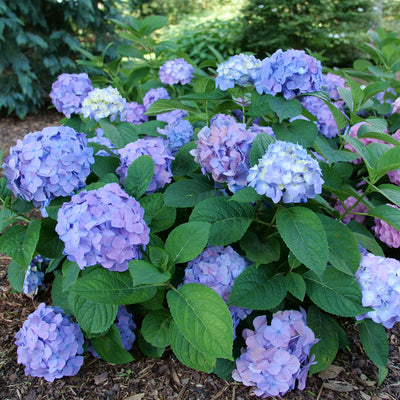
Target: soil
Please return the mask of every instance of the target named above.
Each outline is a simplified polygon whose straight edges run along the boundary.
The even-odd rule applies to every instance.
[[[0,399],[15,400],[57,399],[68,400],[76,399],[91,400],[99,399],[114,400],[168,400],[172,399],[185,400],[235,400],[256,399],[251,389],[240,384],[223,380],[214,375],[195,371],[182,365],[168,349],[160,359],[153,359],[143,356],[135,345],[132,351],[135,361],[124,365],[111,365],[87,353],[82,367],[76,376],[63,378],[50,383],[42,379],[24,375],[24,366],[17,364],[16,346],[14,345],[15,335],[29,314],[34,311],[42,301],[51,306],[50,288],[40,292],[33,300],[22,294],[13,293],[7,279],[7,268],[10,258],[0,253]],[[400,330],[398,325],[387,331],[390,345],[390,351],[387,376],[381,385],[377,387],[378,369],[365,355],[352,321],[346,320],[341,322],[350,339],[351,347],[349,352],[339,352],[331,367],[321,373],[308,378],[306,389],[302,391],[295,390],[282,398],[293,400],[323,400],[327,399],[350,400],[396,400],[400,398],[400,356],[399,352]],[[56,125],[61,118],[54,110],[44,110],[35,115],[28,116],[22,121],[16,118],[0,118],[0,126],[1,148],[5,149],[3,160],[10,147],[15,145],[17,140],[27,133],[40,130],[47,126]]]

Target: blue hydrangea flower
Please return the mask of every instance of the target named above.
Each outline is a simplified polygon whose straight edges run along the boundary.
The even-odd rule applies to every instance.
[[[125,193],[117,183],[110,183],[96,190],[83,191],[73,196],[69,202],[65,202],[59,210],[55,230],[65,245],[64,252],[69,260],[77,263],[80,269],[98,264],[111,271],[127,271],[129,261],[141,258],[141,248],[145,249],[149,241],[149,229],[143,218],[144,210],[136,200]]]
[[[217,76],[215,80],[216,87],[218,87],[222,90],[226,90],[232,88],[236,85],[243,86],[254,83],[261,65],[261,61],[257,59],[252,55],[246,55],[241,53],[241,54],[230,57],[227,61],[220,64],[217,69]]]
[[[253,323],[255,330],[243,329],[243,336],[247,347],[243,350],[241,355],[236,361],[236,368],[232,374],[234,380],[254,388],[253,391],[256,396],[264,397],[275,396],[279,397],[296,388],[300,390],[304,390],[309,369],[314,362],[314,355],[310,358],[310,349],[317,341],[313,332],[306,324],[306,314],[304,310],[298,311],[290,310],[288,311],[281,311],[274,314],[270,325],[268,325],[266,316],[259,316],[254,319]]]
[[[323,75],[322,88],[322,89],[326,91],[331,99],[336,101],[341,99],[341,97],[337,89],[339,87],[345,87],[345,79],[339,76],[340,75],[333,74],[329,72],[329,73]]]
[[[162,87],[158,87],[160,88],[154,88],[150,89],[144,96],[143,99],[143,104],[146,110],[147,111],[151,104],[152,104],[156,101],[162,99],[170,99],[170,96],[166,89]]]
[[[57,77],[57,79],[53,84],[49,95],[57,111],[64,114],[68,118],[70,118],[71,114],[78,114],[81,110],[83,101],[88,94],[93,88],[90,79],[86,73],[72,74],[63,73]]]
[[[124,108],[122,112],[121,113],[120,120],[123,121],[136,124],[138,125],[144,122],[148,121],[148,116],[144,114],[146,110],[144,105],[140,105],[139,103],[135,102],[130,102],[126,103]]]
[[[288,142],[277,141],[274,143],[270,144],[266,152],[256,165],[249,169],[248,180],[249,186],[254,187],[258,194],[271,198],[274,203],[278,203],[282,199],[284,203],[292,203],[306,202],[308,198],[312,198],[317,194],[322,193],[322,185],[324,181],[321,176],[321,170],[318,163],[302,146]]]
[[[85,180],[90,172],[90,167],[94,162],[93,149],[88,147],[86,136],[82,133],[78,133],[72,128],[65,126],[45,128],[41,131],[30,133],[22,140],[18,140],[16,145],[10,149],[10,153],[2,167],[5,169],[4,174],[7,180],[7,186],[16,196],[28,201],[32,201],[34,205],[44,207],[55,197],[68,196],[85,185]]]
[[[125,109],[126,100],[121,96],[117,89],[110,86],[102,89],[96,88],[89,93],[83,101],[81,112],[85,118],[90,118],[98,121],[103,118],[110,118],[110,121],[115,120]]]
[[[255,123],[249,127],[249,130],[257,134],[263,132],[261,133],[265,133],[274,138],[276,138],[276,136],[274,132],[273,131],[272,127],[266,126],[261,126]]]
[[[159,72],[159,78],[162,83],[172,85],[180,83],[183,85],[189,83],[193,77],[194,69],[192,65],[188,63],[182,58],[178,58],[173,60],[168,61],[161,66]]]
[[[249,171],[250,163],[250,148],[257,133],[246,129],[246,125],[235,121],[233,117],[219,115],[211,120],[210,127],[203,127],[198,134],[197,148],[189,152],[195,157],[195,162],[199,163],[203,174],[211,173],[213,178],[217,182],[227,182],[229,189],[234,192],[247,185],[247,175]]]
[[[358,321],[367,318],[371,318],[375,323],[380,323],[385,327],[389,329],[393,327],[395,323],[400,321],[400,261],[392,258],[386,258],[369,253],[362,255],[360,265],[355,275],[357,280],[360,285],[362,293],[362,302],[363,306],[372,308],[373,310],[355,317]]]
[[[42,302],[33,313],[29,315],[21,328],[17,333],[15,343],[17,347],[18,363],[25,365],[25,374],[35,377],[42,377],[47,381],[52,382],[57,379],[67,376],[72,376],[76,375],[83,363],[83,357],[78,354],[83,354],[83,349],[84,337],[78,324],[71,321],[70,317],[63,314],[62,310],[57,307],[47,306]]]
[[[178,121],[182,120],[188,116],[187,112],[183,110],[174,110],[169,112],[158,114],[157,113],[156,119],[159,121],[163,121],[171,125]]]
[[[152,193],[158,189],[164,187],[166,183],[171,182],[172,174],[170,166],[171,166],[171,162],[174,158],[171,153],[167,145],[162,138],[158,138],[140,139],[127,145],[118,151],[121,157],[120,164],[116,171],[120,178],[121,183],[123,184],[127,175],[128,168],[134,160],[143,155],[149,155],[153,160],[155,165],[153,178],[146,192],[148,194]]]
[[[118,152],[113,144],[110,139],[108,139],[105,135],[104,137],[104,132],[101,128],[97,128],[95,131],[96,135],[93,137],[88,139],[88,143],[96,143],[99,145],[107,147],[109,149],[113,149],[115,150],[111,150],[116,154],[118,154]],[[110,154],[105,150],[100,150],[95,154],[98,156],[110,156]]]
[[[314,58],[308,55],[302,50],[291,50],[283,51],[280,49],[269,57],[264,59],[261,64],[255,84],[256,89],[259,94],[265,93],[275,95],[282,92],[286,99],[290,99],[300,94],[320,90],[322,86],[322,67],[320,62]]]
[[[248,265],[245,259],[241,256],[229,246],[225,247],[219,246],[209,246],[197,257],[188,263],[185,272],[183,284],[192,283],[198,283],[206,285],[216,291],[221,297],[227,303],[235,280]],[[241,307],[233,306],[229,306],[233,322],[234,330],[234,337],[236,337],[235,331],[237,326],[241,320],[246,318],[252,311]]]
[[[158,132],[166,136],[168,141],[170,150],[172,154],[175,154],[182,146],[190,141],[192,137],[194,132],[193,127],[188,120],[179,119],[171,124],[167,124],[163,129],[158,128]]]
[[[22,291],[24,294],[32,298],[37,294],[39,286],[45,289],[44,280],[45,273],[44,271],[50,260],[40,255],[34,257],[29,265],[27,270],[25,274]]]

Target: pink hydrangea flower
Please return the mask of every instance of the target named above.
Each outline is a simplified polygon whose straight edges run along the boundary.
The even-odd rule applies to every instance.
[[[371,228],[375,231],[375,236],[389,247],[392,248],[400,248],[400,232],[395,228],[388,224],[384,221],[378,218],[375,218],[375,227]],[[391,204],[387,204],[387,205],[400,210],[400,208],[396,206]]]

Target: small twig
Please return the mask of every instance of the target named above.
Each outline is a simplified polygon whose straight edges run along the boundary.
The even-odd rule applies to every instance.
[[[321,395],[324,387],[324,385],[325,379],[322,383],[321,387],[320,389],[316,400],[320,400]]]
[[[215,400],[219,398],[226,390],[229,386],[230,385],[227,385],[223,387],[217,394],[213,396],[210,400]]]

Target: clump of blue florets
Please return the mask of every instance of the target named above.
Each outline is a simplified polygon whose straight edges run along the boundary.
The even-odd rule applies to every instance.
[[[30,133],[22,140],[18,140],[16,145],[10,149],[10,153],[2,167],[5,169],[4,174],[7,180],[7,186],[16,196],[28,201],[32,201],[34,205],[44,207],[55,197],[66,196],[85,186],[85,181],[90,172],[90,167],[94,162],[93,149],[88,147],[86,136],[82,133],[77,133],[74,129],[64,126],[45,128],[41,131]]]
[[[146,110],[147,111],[151,104],[158,100],[165,99],[170,99],[170,96],[168,92],[165,88],[161,87],[157,88],[152,88],[147,92],[146,93],[143,98],[143,104]]]
[[[241,54],[232,56],[226,61],[220,64],[217,69],[217,76],[215,80],[216,87],[218,87],[222,90],[226,90],[232,88],[236,85],[243,86],[254,83],[261,65],[261,61],[256,58],[252,55],[246,55],[241,53]]]
[[[57,79],[53,84],[49,95],[57,111],[63,113],[68,118],[70,118],[71,114],[78,114],[81,110],[83,101],[86,97],[93,89],[90,79],[86,73],[72,74],[63,73],[57,77]]]
[[[159,72],[159,78],[162,83],[172,85],[180,83],[183,85],[189,83],[193,77],[194,69],[192,65],[188,63],[182,58],[178,58],[173,60],[168,61],[161,66]]]
[[[120,94],[116,88],[110,86],[104,89],[96,88],[89,93],[83,101],[81,112],[85,118],[90,118],[98,121],[103,118],[110,118],[110,122],[114,120],[124,111],[126,105],[126,101]]]
[[[96,190],[83,191],[73,196],[70,201],[64,203],[58,212],[57,224],[55,230],[65,245],[64,252],[69,260],[77,263],[80,269],[98,264],[111,271],[127,271],[129,261],[141,258],[141,248],[145,248],[149,241],[149,229],[143,218],[144,210],[136,200],[123,191],[117,183],[110,183]]]
[[[363,255],[362,254],[360,266],[355,275],[356,279],[360,285],[362,293],[362,302],[363,306],[372,308],[374,311],[369,311],[356,317],[357,321],[367,318],[371,318],[375,323],[380,323],[387,328],[392,328],[395,323],[400,321],[400,261],[392,258],[386,258],[368,253]]]
[[[217,182],[227,182],[229,188],[233,193],[247,185],[247,180],[246,180],[250,165],[250,152],[252,143],[257,133],[247,129],[245,124],[236,122],[233,117],[222,115],[220,114],[211,120],[210,127],[205,127],[200,130],[196,144],[196,149],[189,151],[195,158],[195,162],[199,163],[203,174],[211,173],[213,178]]]
[[[280,141],[270,144],[266,152],[256,165],[250,168],[248,176],[248,184],[256,190],[258,194],[271,198],[274,203],[278,203],[282,199],[284,203],[295,203],[306,202],[308,198],[312,198],[321,193],[324,181],[321,176],[321,170],[318,163],[301,145]]]
[[[35,377],[41,377],[50,382],[65,376],[72,376],[76,375],[83,363],[83,357],[78,354],[83,354],[83,349],[84,337],[78,324],[72,322],[70,317],[63,314],[62,310],[57,307],[46,306],[43,302],[38,307],[36,311],[29,315],[21,328],[17,333],[15,343],[17,347],[18,363],[25,365],[25,374]]]
[[[291,50],[283,51],[279,49],[269,57],[266,58],[262,61],[255,84],[256,89],[259,94],[265,93],[275,95],[282,92],[286,99],[290,99],[300,94],[314,91],[321,90],[323,77],[322,72],[322,67],[320,61],[308,55],[302,50]]]
[[[253,323],[255,330],[244,329],[243,334],[247,348],[242,350],[242,354],[236,361],[236,368],[232,374],[234,380],[254,388],[253,393],[264,398],[271,396],[280,396],[296,388],[297,380],[297,388],[301,390],[305,388],[308,371],[314,360],[314,355],[310,358],[310,347],[317,342],[313,332],[306,324],[306,314],[303,309],[302,312],[292,310],[288,311],[281,311],[274,314],[270,325],[268,325],[266,316],[259,316],[254,319]]]
[[[151,157],[154,162],[155,166],[152,180],[146,192],[148,194],[152,193],[158,189],[164,187],[166,183],[171,182],[172,174],[170,166],[171,166],[171,162],[174,158],[164,140],[160,138],[151,138],[147,139],[140,139],[135,142],[130,143],[118,151],[121,157],[120,164],[116,171],[120,178],[121,183],[123,184],[127,175],[128,167],[139,157],[143,155],[147,155]]]
[[[30,297],[34,297],[38,291],[39,287],[45,288],[44,282],[45,270],[46,266],[48,265],[50,260],[40,255],[34,257],[29,265],[27,270],[25,274],[22,291],[25,294]]]
[[[166,136],[168,141],[169,147],[172,154],[175,154],[182,146],[190,141],[192,137],[194,132],[193,127],[188,120],[181,119],[177,119],[175,122],[168,124],[163,128],[158,128],[158,132]]]
[[[245,259],[241,256],[229,246],[225,247],[219,246],[207,246],[207,248],[196,258],[189,262],[185,270],[185,276],[183,284],[192,283],[198,283],[206,285],[216,291],[221,297],[227,303],[235,280],[248,265]],[[250,314],[252,310],[247,309],[235,306],[229,306],[233,322],[234,334],[236,338],[235,331],[240,320],[244,319]]]
[[[127,102],[124,107],[121,113],[120,118],[121,121],[137,124],[138,125],[144,122],[148,121],[148,116],[144,114],[146,110],[145,106],[133,101],[134,102]]]

